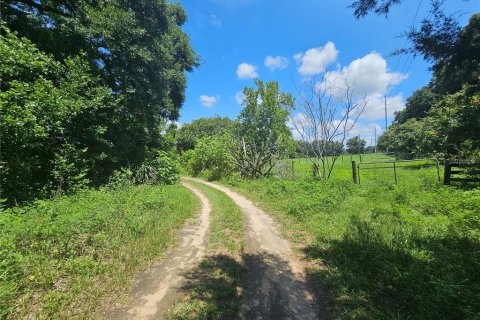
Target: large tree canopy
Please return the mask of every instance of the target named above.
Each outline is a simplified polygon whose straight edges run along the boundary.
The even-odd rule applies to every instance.
[[[176,133],[177,147],[179,151],[184,151],[194,149],[198,140],[205,138],[217,136],[221,136],[229,132],[233,129],[234,121],[226,117],[221,117],[218,116],[210,118],[200,118],[195,120],[188,124],[183,125]]]
[[[16,1],[0,1],[1,22],[0,39],[2,45],[1,100],[4,126],[10,130],[8,138],[2,140],[2,163],[7,162],[6,150],[25,137],[28,152],[13,148],[17,160],[9,159],[2,171],[8,170],[12,176],[25,177],[29,175],[28,166],[20,164],[36,163],[31,157],[40,156],[36,169],[42,177],[35,186],[26,182],[14,192],[25,194],[36,188],[50,189],[46,184],[54,173],[52,155],[65,155],[69,151],[87,162],[68,160],[67,162],[98,184],[104,182],[114,170],[124,166],[138,166],[157,150],[165,147],[164,131],[166,120],[176,120],[185,98],[186,74],[198,65],[198,58],[190,46],[188,37],[181,28],[187,16],[180,5],[161,0],[24,0]],[[21,121],[27,121],[30,129],[23,138],[19,135]],[[42,120],[50,117],[52,123]],[[73,147],[66,148],[64,142]]]
[[[10,29],[31,40],[41,50],[52,55],[60,62],[66,57],[78,55],[83,52],[91,67],[101,78],[113,93],[124,96],[124,103],[127,107],[128,116],[135,119],[136,125],[145,128],[138,138],[148,144],[154,142],[158,135],[157,128],[159,119],[164,118],[174,120],[178,118],[180,108],[185,98],[186,77],[184,73],[197,65],[198,59],[190,46],[188,37],[180,28],[186,19],[186,15],[180,4],[172,4],[162,0],[139,0],[131,1],[123,0],[107,1],[67,0],[17,1],[7,0],[0,3],[3,18]]]

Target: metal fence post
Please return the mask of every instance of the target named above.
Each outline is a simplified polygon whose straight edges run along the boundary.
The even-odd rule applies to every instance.
[[[294,160],[292,160],[291,164],[292,174],[292,178],[296,177],[295,176],[294,164]]]
[[[440,174],[439,163],[438,159],[436,159],[436,163],[437,175],[437,180],[440,184]]]

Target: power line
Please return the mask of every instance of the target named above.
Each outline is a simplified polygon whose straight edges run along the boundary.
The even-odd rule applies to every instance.
[[[414,59],[414,55],[410,52],[411,53],[408,53],[404,64],[403,65],[401,72],[399,72],[396,76],[396,78],[395,82],[398,82],[400,79],[400,77],[403,73],[410,57],[412,57],[412,59],[407,69],[408,71]],[[420,9],[423,2],[423,0],[420,0],[413,18],[412,20],[411,27],[414,27]],[[400,84],[394,84],[394,85],[390,87],[388,92],[387,92],[386,96],[390,96],[394,88],[398,89],[399,85]],[[396,73],[401,60],[402,60],[401,55],[398,59],[393,72],[394,74]],[[404,51],[408,42],[408,37],[406,37],[405,41],[400,51]],[[430,11],[427,17],[427,18],[427,20],[430,13]]]

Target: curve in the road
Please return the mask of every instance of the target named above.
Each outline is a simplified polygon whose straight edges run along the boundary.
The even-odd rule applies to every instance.
[[[232,191],[227,187],[197,179],[191,180],[202,183],[225,193],[239,206],[244,214],[247,238],[247,244],[245,262],[248,269],[245,284],[245,300],[241,315],[242,319],[319,319],[317,304],[307,285],[305,267],[293,256],[291,247],[288,241],[284,239],[276,229],[271,218],[244,196]]]

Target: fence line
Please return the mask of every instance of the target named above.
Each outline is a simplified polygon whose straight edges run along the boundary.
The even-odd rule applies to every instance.
[[[445,161],[444,182],[445,185],[449,185],[453,182],[470,183],[480,183],[480,163],[471,163],[453,162],[453,163],[448,160]],[[452,170],[453,168],[457,168],[457,170]]]
[[[365,180],[374,180],[379,178],[383,180],[387,179],[391,179],[398,183],[399,179],[404,177],[406,172],[411,171],[411,172],[415,171],[416,175],[420,173],[425,176],[425,174],[429,173],[427,169],[421,172],[421,169],[435,168],[436,169],[434,173],[436,177],[436,181],[440,183],[440,169],[438,159],[426,158],[424,159],[402,160],[367,162],[360,162],[352,161],[352,178],[354,183],[360,184]],[[381,175],[378,174],[379,171]]]

